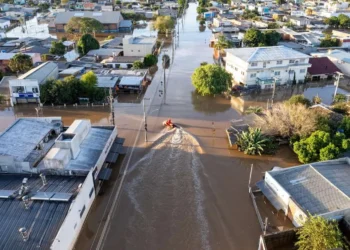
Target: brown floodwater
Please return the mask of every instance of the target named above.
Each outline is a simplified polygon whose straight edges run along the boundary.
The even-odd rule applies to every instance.
[[[115,177],[107,184],[103,195],[97,198],[77,243],[75,249],[89,249],[154,250],[174,249],[189,250],[256,249],[261,231],[248,192],[248,180],[251,163],[254,167],[252,182],[260,180],[265,172],[275,166],[286,167],[297,164],[297,159],[288,147],[282,147],[275,156],[248,156],[234,150],[229,149],[225,131],[231,119],[239,118],[241,114],[232,107],[231,101],[219,96],[215,97],[203,97],[196,94],[191,83],[191,73],[204,61],[212,63],[213,52],[208,43],[212,34],[210,30],[200,30],[196,17],[196,3],[190,3],[187,12],[179,23],[179,38],[175,38],[175,47],[167,44],[159,58],[166,53],[171,57],[171,66],[166,72],[166,99],[164,95],[163,72],[160,59],[158,63],[159,69],[145,95],[148,127],[148,142],[144,143],[144,131],[140,130],[143,118],[142,105],[138,99],[131,96],[124,97],[114,103],[115,119],[119,135],[126,139],[127,154],[119,166],[125,175]],[[91,119],[93,124],[110,124],[110,107],[45,107],[39,116],[62,116],[67,126],[76,118]],[[5,126],[17,117],[37,115],[33,105],[6,108],[0,112],[1,126]],[[181,127],[172,131],[166,131],[161,124],[166,118],[172,118],[175,123]],[[122,180],[122,187],[118,188]]]

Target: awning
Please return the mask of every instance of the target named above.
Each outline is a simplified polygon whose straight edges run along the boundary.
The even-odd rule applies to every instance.
[[[117,161],[119,154],[115,152],[110,152],[107,157],[106,160],[106,162],[113,163],[115,163]]]
[[[104,168],[99,172],[98,179],[101,180],[109,180],[112,172],[112,169],[108,168]]]
[[[258,182],[257,181],[256,185],[262,192],[265,196],[276,209],[277,210],[281,210],[286,211],[287,207],[283,202],[271,188],[266,184],[264,180],[262,180]]]

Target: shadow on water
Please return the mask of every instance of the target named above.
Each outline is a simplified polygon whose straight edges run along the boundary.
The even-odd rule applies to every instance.
[[[230,109],[231,107],[230,101],[220,96],[212,97],[214,96],[202,96],[195,92],[197,91],[192,91],[191,95],[192,101],[192,103],[194,110],[208,115],[217,113],[224,112]]]

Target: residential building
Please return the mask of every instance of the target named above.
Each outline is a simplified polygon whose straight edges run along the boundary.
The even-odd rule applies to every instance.
[[[350,53],[346,52],[342,50],[330,50],[324,53],[320,52],[311,53],[311,56],[314,57],[328,57],[334,64],[344,75],[349,76],[350,76]]]
[[[141,36],[133,37],[132,35],[128,35],[123,38],[123,50],[124,56],[134,56],[143,57],[147,55],[148,54],[153,54],[155,49],[156,49],[156,44],[157,38],[155,37]]]
[[[128,69],[132,68],[133,64],[135,61],[139,61],[143,62],[143,57],[133,56],[113,56],[111,57],[110,57],[101,61],[101,65],[102,64],[107,68],[124,69]]]
[[[1,19],[0,17],[0,29],[4,30],[10,27],[11,23],[10,25],[10,20],[5,19]]]
[[[274,83],[279,84],[284,84],[291,83],[295,77],[296,82],[304,82],[307,72],[307,68],[311,66],[308,62],[309,60],[309,56],[284,46],[272,46],[270,47],[240,48],[232,49],[226,49],[226,70],[231,73],[234,81],[241,84],[250,85],[259,84],[263,88],[272,88]]]
[[[314,163],[288,168],[275,168],[265,173],[265,178],[256,184],[265,196],[276,209],[277,211],[281,211],[291,220],[294,225],[298,227],[303,225],[310,214],[321,216],[328,219],[340,219],[346,214],[350,212],[350,191],[349,187],[350,169],[350,158],[342,158],[340,159]]]
[[[103,181],[108,180],[112,170],[108,168],[111,163],[115,162],[122,150],[123,139],[117,137],[117,128],[113,126],[92,126],[89,120],[76,120],[68,127],[64,127],[60,117],[47,117],[43,118],[19,118],[0,135],[0,188],[1,196],[0,219],[4,229],[0,233],[0,248],[5,249],[9,246],[14,249],[36,248],[58,250],[64,249],[72,250],[89,211],[101,187]]]
[[[54,24],[49,26],[49,32],[53,34],[62,35],[67,34],[64,28],[69,21],[73,17],[83,17],[92,18],[97,20],[103,25],[103,29],[101,33],[97,33],[96,36],[107,36],[111,34],[115,34],[119,32],[120,23],[123,21],[123,17],[119,11],[103,12],[95,12],[84,11],[80,12],[58,12],[56,16]]]
[[[10,61],[17,53],[0,53],[0,71],[4,72],[8,72],[9,70],[8,66]],[[37,63],[41,62],[41,55],[38,53],[22,53],[28,55],[32,58],[33,65],[35,65]]]
[[[328,57],[311,57],[313,58],[309,58],[309,62],[312,66],[308,68],[307,78],[311,80],[318,80],[331,79],[336,73],[337,72],[341,72]]]
[[[160,16],[169,16],[173,18],[177,18],[178,12],[178,10],[173,8],[164,8],[157,10],[157,15]]]
[[[300,26],[305,26],[310,24],[310,20],[308,18],[295,16],[291,16],[289,20],[290,20],[291,23],[297,26],[302,27]]]
[[[31,70],[17,78],[18,79],[9,80],[10,98],[12,106],[19,103],[40,103],[40,85],[44,83],[49,79],[58,79],[58,66],[53,62],[46,62]]]

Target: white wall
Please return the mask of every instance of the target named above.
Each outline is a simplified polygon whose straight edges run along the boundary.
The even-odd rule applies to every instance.
[[[123,38],[123,50],[124,56],[136,56],[143,57],[147,55],[148,54],[152,54],[154,48],[156,43],[156,39],[155,39],[153,44],[143,43],[135,43],[137,44],[132,43],[133,39],[132,36],[127,36]]]
[[[19,97],[19,93],[14,93],[16,87],[24,87],[24,91],[21,93],[32,93],[34,98],[38,98],[40,95],[40,90],[39,85],[37,80],[25,79],[24,80],[18,79],[12,79],[14,80],[9,80],[10,98],[11,103],[12,107],[15,103],[16,105],[16,98]],[[33,91],[36,87],[37,93],[33,93],[33,92]]]
[[[287,206],[289,202],[290,196],[290,195],[275,179],[271,176],[269,172],[266,172],[265,177],[265,181],[269,186],[278,196],[285,204]]]

